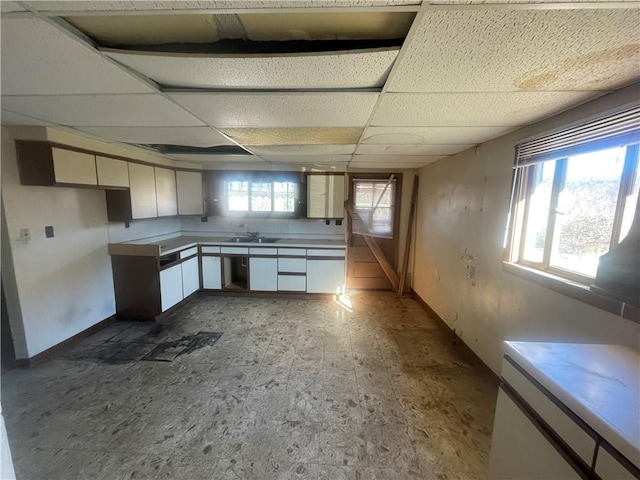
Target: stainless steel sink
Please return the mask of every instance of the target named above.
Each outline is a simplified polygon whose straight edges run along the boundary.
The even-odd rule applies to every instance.
[[[254,240],[257,243],[273,243],[278,241],[280,239],[276,238],[260,237]]]
[[[235,243],[245,243],[254,242],[256,238],[250,237],[236,237],[226,240],[226,242]]]

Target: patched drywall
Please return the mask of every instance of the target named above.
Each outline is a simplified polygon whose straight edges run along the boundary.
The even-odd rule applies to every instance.
[[[429,304],[480,358],[496,372],[500,371],[502,353],[501,344],[503,340],[609,343],[640,348],[640,325],[560,294],[504,271],[502,267],[503,245],[511,191],[514,145],[522,139],[637,100],[638,84],[463,152],[420,169],[420,178],[413,288],[424,301]],[[467,278],[471,268],[475,266],[475,278]]]

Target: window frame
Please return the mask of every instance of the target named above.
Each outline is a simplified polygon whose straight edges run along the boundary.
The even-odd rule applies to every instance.
[[[556,224],[558,201],[566,180],[568,156],[564,156],[553,160],[549,160],[514,169],[512,204],[510,209],[504,261],[516,266],[520,266],[583,285],[592,284],[595,278],[550,264]],[[548,162],[554,162],[555,166],[547,222],[542,262],[535,262],[524,258],[524,251],[528,216],[531,205],[531,197],[534,192],[533,185],[537,170]],[[621,229],[626,198],[631,192],[640,161],[640,144],[634,143],[627,146],[617,197],[616,206],[609,242],[609,251],[619,243],[619,237]]]
[[[209,189],[208,198],[210,207],[209,211],[210,215],[233,218],[264,218],[287,219],[306,218],[306,184],[302,173],[293,171],[209,171]],[[294,211],[274,211],[274,186],[275,182],[290,182],[295,184],[294,205]],[[248,210],[229,210],[228,183],[233,181],[248,182]],[[252,210],[251,199],[251,185],[258,182],[271,183],[271,211],[260,211]]]

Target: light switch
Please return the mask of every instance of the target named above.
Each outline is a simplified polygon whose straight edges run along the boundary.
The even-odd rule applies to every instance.
[[[54,230],[53,226],[45,226],[45,237],[48,238],[53,238],[54,236]]]
[[[20,238],[19,236],[20,241],[22,241],[26,242],[30,240],[30,230],[27,228],[25,228],[20,230]]]

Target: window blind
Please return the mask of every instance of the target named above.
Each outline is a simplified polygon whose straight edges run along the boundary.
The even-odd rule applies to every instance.
[[[609,115],[597,118],[584,123],[537,137],[533,139],[524,141],[516,145],[516,159],[514,168],[517,168],[539,163],[618,146],[640,143],[640,105],[635,105]]]

